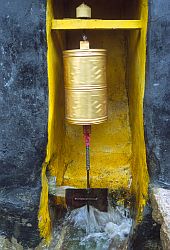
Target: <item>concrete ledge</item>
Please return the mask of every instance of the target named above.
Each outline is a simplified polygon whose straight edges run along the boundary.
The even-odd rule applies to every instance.
[[[166,250],[170,249],[170,190],[164,189],[162,188],[154,187],[151,192],[151,203],[153,211],[152,214],[153,219],[158,223],[161,224],[160,236],[162,243],[163,249]]]

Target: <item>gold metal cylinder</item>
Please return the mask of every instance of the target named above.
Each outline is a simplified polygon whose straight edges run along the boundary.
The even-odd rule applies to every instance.
[[[65,108],[66,120],[70,123],[80,125],[94,124],[98,124],[104,122],[107,118],[107,95],[106,72],[106,50],[100,49],[78,49],[76,50],[68,50],[63,52],[64,66],[65,93]]]

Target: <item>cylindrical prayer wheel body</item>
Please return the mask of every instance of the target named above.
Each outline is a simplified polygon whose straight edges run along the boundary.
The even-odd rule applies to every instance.
[[[104,122],[107,118],[107,95],[106,72],[106,50],[102,49],[78,49],[76,50],[68,50],[63,52],[64,66],[65,93],[65,109],[66,119],[69,123],[81,125],[94,124],[98,124]]]

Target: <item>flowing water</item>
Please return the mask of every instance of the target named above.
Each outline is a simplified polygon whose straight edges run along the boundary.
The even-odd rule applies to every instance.
[[[135,242],[135,244],[131,244],[133,242],[132,237],[132,220],[129,215],[129,210],[124,208],[120,206],[114,208],[110,206],[107,213],[101,212],[94,208],[90,206],[90,213],[87,212],[87,207],[82,207],[78,209],[68,212],[60,219],[55,220],[55,224],[53,230],[53,238],[50,246],[47,247],[43,241],[37,246],[34,250],[122,250],[129,249],[137,250],[141,249],[150,250],[160,250],[162,249],[159,236],[159,231],[153,230],[153,226],[148,219],[144,222],[144,226],[143,230],[138,233]],[[13,238],[10,240],[0,235],[0,249],[5,250],[24,250],[23,246]],[[150,231],[148,236],[147,231]],[[156,232],[156,235],[151,235]],[[33,250],[32,248],[27,249],[29,250]],[[130,242],[130,248],[129,247]]]
[[[109,207],[107,212],[101,212],[93,207],[90,207],[90,212],[88,213],[86,206],[79,208],[67,213],[65,217],[62,219],[55,225],[52,243],[50,247],[45,249],[55,250],[53,249],[60,250],[58,249],[67,250],[108,250],[127,249],[127,244],[129,236],[130,231],[132,226],[132,220],[129,216],[129,210],[122,207]]]
[[[130,210],[120,205],[118,206],[117,202],[111,197],[121,197],[122,193],[118,194],[112,193],[109,200],[114,206],[108,206],[108,212],[101,212],[93,207],[90,206],[90,214],[87,210],[87,206],[81,207],[81,208],[66,212],[62,209],[57,210],[56,204],[50,203],[49,206],[54,223],[53,228],[53,237],[50,246],[45,245],[43,240],[34,250],[123,250],[128,249],[130,243],[130,249],[137,250],[141,249],[158,250],[162,249],[159,236],[160,230],[154,229],[152,224],[148,218],[143,222],[144,228],[133,238],[133,221],[130,216]],[[4,236],[0,236],[0,249],[7,250],[11,249],[16,250],[24,250],[23,246],[13,237],[10,241]],[[49,185],[50,193],[51,195],[64,197],[65,193],[65,190],[59,189],[56,194],[56,180],[54,180],[53,185]],[[132,244],[135,238],[135,244]],[[149,214],[151,217],[151,211]],[[147,234],[148,230],[150,234]],[[155,236],[152,234],[156,233]],[[30,247],[29,250],[32,250]]]
[[[93,207],[90,206],[90,212],[87,211],[87,206],[82,207],[65,213],[61,211],[61,216],[58,217],[58,211],[56,211],[56,205],[54,205],[54,209],[51,210],[54,223],[53,228],[53,237],[50,246],[46,246],[43,241],[34,249],[37,250],[101,250],[122,250],[127,249],[129,239],[129,235],[132,227],[132,220],[130,217],[130,210],[121,206],[108,206],[108,212],[101,212]],[[0,249],[6,250],[11,249],[23,250],[24,248],[13,237],[11,241],[3,237],[0,240]],[[54,186],[55,188],[52,189],[51,194],[57,196],[56,192],[56,182],[55,179],[53,185],[49,186],[49,188]],[[65,193],[65,190],[61,189],[60,194],[61,198]],[[57,216],[55,219],[55,213]]]

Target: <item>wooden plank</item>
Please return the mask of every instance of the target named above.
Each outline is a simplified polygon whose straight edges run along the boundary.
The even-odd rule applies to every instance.
[[[53,20],[52,21],[52,29],[63,30],[85,29],[141,29],[142,27],[142,21],[140,20],[109,20],[91,19],[55,19]]]

